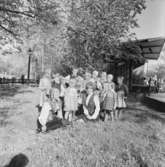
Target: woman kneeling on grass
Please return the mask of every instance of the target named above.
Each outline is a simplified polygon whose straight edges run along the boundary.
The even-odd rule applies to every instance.
[[[89,84],[88,82],[86,86],[87,90],[87,97],[85,97],[85,99],[83,101],[83,107],[85,116],[87,120],[97,120],[99,115],[100,109],[100,103],[98,95],[94,93],[95,85],[91,82],[89,82]]]

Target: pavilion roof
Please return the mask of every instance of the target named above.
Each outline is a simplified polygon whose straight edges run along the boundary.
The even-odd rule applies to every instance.
[[[124,42],[122,43],[125,44],[126,44],[130,42],[134,43],[138,46],[139,46],[142,57],[144,57],[145,60],[157,60],[159,57],[164,45],[165,45],[165,38],[161,37],[156,37],[158,38],[153,38],[145,39],[135,40]],[[109,63],[120,63],[124,61],[122,58],[116,58],[115,56],[113,57],[109,60],[108,58],[105,58],[105,61]],[[143,63],[141,64],[141,63],[137,66],[142,65]]]
[[[146,59],[151,59],[155,60],[159,58],[160,54],[165,43],[165,38],[159,37],[157,38],[144,39],[135,41],[136,44],[140,47],[142,56]]]

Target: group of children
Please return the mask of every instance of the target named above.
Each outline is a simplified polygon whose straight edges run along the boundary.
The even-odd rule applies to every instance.
[[[86,120],[92,121],[96,121],[100,118],[105,121],[109,119],[113,121],[119,118],[119,114],[122,108],[126,108],[126,99],[128,94],[128,90],[127,86],[123,83],[124,77],[120,75],[117,79],[117,85],[113,81],[113,75],[102,72],[100,76],[98,71],[93,71],[92,73],[88,72],[84,74],[80,73],[78,69],[73,69],[72,75],[69,75],[65,77],[58,75],[60,74],[54,74],[51,78],[51,73],[48,69],[40,81],[39,88],[41,92],[40,98],[39,111],[39,116],[37,121],[38,125],[37,132],[46,132],[47,128],[46,124],[51,120],[53,120],[54,116],[62,120],[66,120],[69,122],[76,120],[81,117]]]

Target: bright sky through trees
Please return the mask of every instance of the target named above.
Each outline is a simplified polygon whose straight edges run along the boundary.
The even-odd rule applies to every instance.
[[[138,15],[137,19],[139,20],[138,22],[140,26],[140,28],[137,28],[132,31],[136,33],[138,39],[150,38],[155,37],[165,37],[165,0],[147,0],[147,6],[146,10],[143,11],[141,15]]]

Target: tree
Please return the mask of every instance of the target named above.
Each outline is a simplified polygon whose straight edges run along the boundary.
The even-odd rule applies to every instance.
[[[57,12],[58,4],[55,2],[57,1],[49,0],[0,0],[0,29],[6,32],[15,36],[19,35],[20,31],[20,28],[22,28],[22,24],[23,22],[23,27],[25,27],[27,23],[31,25],[32,24],[42,24],[47,25],[51,24],[52,25],[56,25],[59,20],[58,19]]]
[[[57,56],[62,55],[61,51],[59,51],[63,45],[63,42],[59,34],[63,34],[59,30],[63,30],[62,19],[63,19],[62,12],[65,13],[64,9],[60,6],[61,0],[0,0],[0,31],[2,31],[2,40],[7,37],[7,43],[13,43],[10,41],[15,41],[16,38],[16,44],[20,45],[20,51],[26,62],[27,62],[28,50],[31,49],[33,53],[32,59],[32,64],[37,61],[37,63],[41,71],[48,66],[52,65],[58,60]],[[59,48],[59,44],[61,45]],[[1,44],[1,38],[0,41]]]
[[[123,47],[121,47],[121,41],[128,39],[133,34],[130,34],[130,28],[138,27],[136,16],[142,12],[145,8],[145,0],[100,0],[80,0],[79,4],[75,6],[76,2],[73,3],[71,15],[70,19],[73,24],[68,27],[68,32],[69,40],[71,48],[70,50],[70,54],[65,57],[70,63],[80,67],[83,66],[94,68],[98,68],[102,66],[103,61],[102,61],[105,57],[109,59],[113,58],[115,56],[124,56],[119,54]],[[134,47],[134,53],[140,50],[136,47]]]

